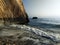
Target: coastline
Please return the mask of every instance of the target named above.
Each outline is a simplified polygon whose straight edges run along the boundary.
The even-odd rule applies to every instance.
[[[9,26],[4,26],[0,28],[1,31],[0,32],[2,32],[2,33],[0,33],[0,37],[5,42],[8,39],[9,44],[11,42],[11,44],[13,44],[12,42],[15,42],[16,41],[17,44],[19,42],[21,41],[22,43],[21,43],[22,45],[25,45],[25,43],[29,45],[31,43],[31,45],[47,44],[46,45],[55,45],[55,44],[59,44],[60,43],[60,34],[57,33],[53,33],[53,32],[46,32],[40,29],[38,29],[30,26],[26,26],[26,25],[14,25],[14,24],[13,25],[9,25]],[[12,40],[9,42],[9,40]],[[17,42],[17,41],[19,41]],[[18,45],[20,44],[20,43]],[[25,41],[25,42],[24,42]],[[29,42],[28,41],[29,41]],[[28,43],[29,43],[29,44]]]

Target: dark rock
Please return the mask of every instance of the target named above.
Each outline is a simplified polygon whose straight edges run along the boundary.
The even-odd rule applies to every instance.
[[[34,17],[31,19],[38,19],[38,17]]]

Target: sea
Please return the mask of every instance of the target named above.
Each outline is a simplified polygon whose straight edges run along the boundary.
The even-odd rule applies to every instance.
[[[4,25],[4,26],[0,26],[1,31],[0,31],[0,36],[9,36],[9,35],[15,35],[16,37],[22,36],[22,39],[24,41],[25,38],[25,42],[26,40],[30,40],[31,41],[32,40],[33,43],[35,44],[35,43],[38,43],[36,45],[40,45],[41,44],[41,45],[60,45],[60,21],[59,21],[60,19],[53,19],[53,18],[38,18],[38,19],[32,19],[32,18],[29,18],[29,20],[30,22],[28,23],[28,25],[18,25],[18,24],[11,24],[11,25],[7,25],[7,26]],[[22,35],[20,35],[20,31]],[[30,41],[29,44],[30,44]],[[21,32],[22,31],[22,32]],[[24,33],[23,32],[24,32]],[[17,36],[16,35],[17,35]],[[18,35],[19,35],[19,36]],[[35,42],[36,41],[36,42]]]
[[[60,19],[52,18],[41,18],[35,19],[29,18],[30,22],[29,21],[29,25],[34,27],[47,30],[60,31]]]

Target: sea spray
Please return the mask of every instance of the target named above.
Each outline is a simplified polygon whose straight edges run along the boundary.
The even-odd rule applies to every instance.
[[[43,31],[40,29],[34,28],[29,26],[23,25],[16,25],[12,24],[14,25],[10,25],[10,27],[15,27],[16,29],[16,27],[21,29],[27,31],[31,32],[37,35],[37,36],[41,36],[45,38],[49,39],[56,42],[60,42],[60,34],[59,33],[55,33],[51,32],[51,33]]]

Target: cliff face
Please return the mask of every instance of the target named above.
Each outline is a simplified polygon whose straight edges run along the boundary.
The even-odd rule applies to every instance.
[[[4,21],[4,24],[6,22],[10,22],[23,23],[28,23],[29,20],[28,19],[27,13],[26,13],[23,5],[22,0],[0,0],[0,19]]]

